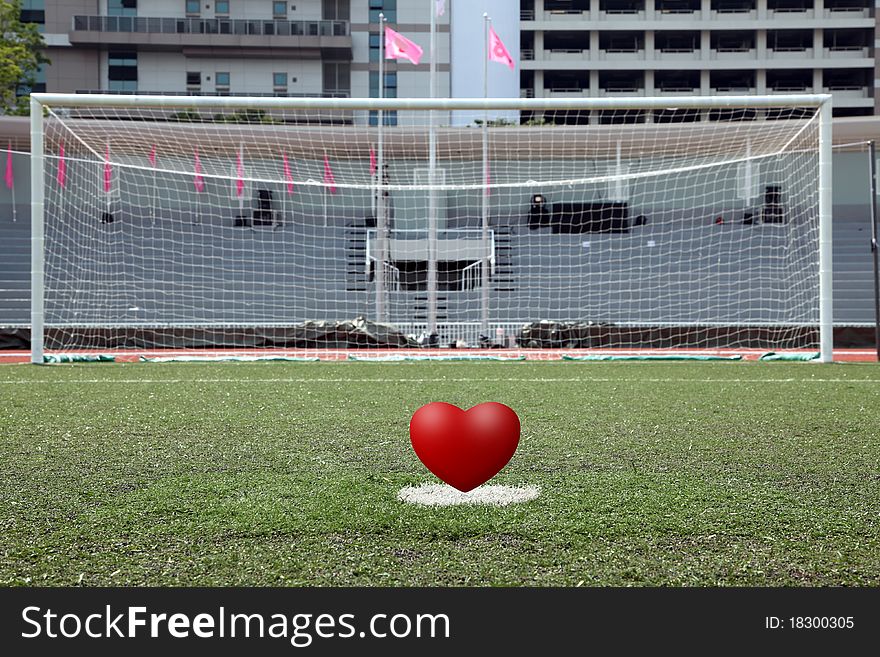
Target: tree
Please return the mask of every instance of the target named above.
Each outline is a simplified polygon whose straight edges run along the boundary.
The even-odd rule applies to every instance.
[[[18,97],[17,92],[21,86],[33,86],[40,65],[50,63],[44,53],[45,43],[35,23],[21,23],[21,0],[3,0],[0,4],[0,113],[26,113],[29,106],[26,97]]]

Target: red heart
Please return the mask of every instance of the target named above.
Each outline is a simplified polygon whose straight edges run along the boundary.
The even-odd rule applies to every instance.
[[[494,402],[482,403],[466,411],[446,402],[436,402],[425,405],[416,411],[410,422],[410,438],[417,456],[431,472],[446,483],[463,492],[468,492],[492,478],[508,463],[518,446],[520,431],[520,422],[515,412],[506,405]]]

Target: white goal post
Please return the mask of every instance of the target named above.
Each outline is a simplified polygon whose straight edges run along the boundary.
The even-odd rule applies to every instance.
[[[831,95],[626,97],[519,99],[404,99],[56,94],[31,95],[31,341],[32,363],[43,363],[45,351],[187,348],[248,349],[333,349],[398,346],[611,348],[638,352],[660,349],[816,349],[822,362],[832,361]],[[483,120],[501,111],[520,113],[520,122]]]

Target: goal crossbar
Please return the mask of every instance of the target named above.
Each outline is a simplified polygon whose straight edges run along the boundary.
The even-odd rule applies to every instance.
[[[32,191],[31,204],[31,325],[32,363],[43,363],[45,320],[45,222],[46,164],[44,154],[44,110],[51,107],[132,110],[179,110],[198,109],[327,112],[365,111],[382,113],[388,111],[460,111],[474,113],[496,111],[556,112],[690,110],[759,110],[763,108],[814,108],[818,118],[817,191],[816,213],[818,220],[816,261],[818,273],[818,327],[821,362],[831,362],[833,324],[832,307],[831,212],[831,94],[797,94],[754,96],[622,97],[582,98],[336,98],[142,95],[36,93],[31,96]],[[613,174],[597,174],[560,180],[545,178],[539,182],[550,187],[560,187],[564,184],[602,184],[618,178],[634,181],[657,175],[653,172],[642,171]],[[488,167],[479,183],[435,184],[430,174],[428,185],[415,185],[433,192],[447,189],[474,190],[489,186]],[[415,186],[379,183],[374,187],[385,191],[412,190]],[[373,190],[373,184],[341,181],[340,188]],[[492,181],[491,189],[516,188],[517,182]],[[319,188],[326,185],[310,178],[296,183]],[[734,162],[760,159],[762,155],[742,154]],[[258,176],[239,174],[245,181],[264,181]],[[689,164],[678,170],[663,170],[665,174],[686,172]],[[205,178],[218,177],[216,173],[205,171]],[[485,326],[487,303],[484,298],[483,307]],[[437,126],[429,126],[432,136]],[[484,297],[487,283],[483,280]],[[487,156],[484,142],[484,162]]]

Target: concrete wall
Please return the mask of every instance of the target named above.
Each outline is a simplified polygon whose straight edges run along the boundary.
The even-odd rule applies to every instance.
[[[202,72],[202,92],[215,92],[216,72],[230,72],[230,88],[243,93],[271,93],[273,89],[273,72],[287,72],[288,93],[304,93],[319,94],[323,91],[322,64],[320,60],[276,58],[264,59],[244,59],[227,56],[189,57],[179,53],[141,51],[138,56],[138,87],[140,91],[176,91],[183,92],[187,89],[186,72]]]

